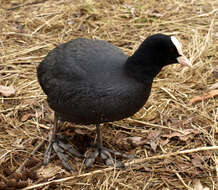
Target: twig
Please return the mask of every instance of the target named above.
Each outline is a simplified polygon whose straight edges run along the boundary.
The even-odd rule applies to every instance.
[[[152,160],[168,158],[173,156],[180,155],[197,152],[202,151],[207,151],[218,150],[218,146],[212,146],[210,147],[202,147],[176,152],[150,157],[140,159],[136,159],[130,162],[125,163],[125,167],[129,167],[134,165],[135,164],[141,164],[147,161]],[[30,186],[23,189],[23,190],[27,190],[36,188],[51,184],[52,183],[60,183],[77,178],[89,176],[101,173],[103,173],[111,171],[115,169],[114,167],[110,167],[103,169],[94,171],[87,173],[74,176],[72,176],[55,180]]]
[[[42,142],[37,145],[28,158],[25,159],[25,160],[16,171],[18,173],[20,173],[23,169],[29,160],[31,156],[33,156],[41,147],[42,146],[44,145],[45,141],[44,139]]]
[[[29,3],[20,4],[16,6],[9,8],[3,8],[6,10],[14,10],[18,8],[31,5],[36,4],[43,3],[48,0],[42,0],[40,1],[36,1]]]
[[[171,21],[163,22],[163,24],[167,24],[179,22],[190,20],[197,18],[203,17],[207,17],[213,15],[215,12],[215,15],[218,11],[218,9],[215,9],[207,13],[197,15],[190,17],[189,17],[182,19],[175,20]]]
[[[49,23],[61,15],[55,15],[55,16],[51,18],[51,19],[47,21],[43,24],[38,27],[37,29],[32,32],[31,36],[32,36],[41,29],[45,26],[49,24]]]
[[[202,147],[191,149],[175,152],[159,155],[145,158],[139,159],[134,160],[125,164],[126,167],[130,166],[134,164],[139,164],[147,161],[159,159],[163,159],[178,155],[180,155],[192,153],[201,151],[218,150],[218,146],[213,146],[209,147]]]
[[[31,52],[39,50],[46,47],[50,46],[52,44],[44,44],[46,45],[38,46],[34,46],[31,48],[29,48],[25,50],[18,52],[10,54],[5,55],[1,57],[0,58],[1,59],[10,57],[14,56],[18,56],[30,53]]]
[[[184,186],[189,190],[195,190],[192,188],[187,185],[179,174],[180,173],[176,172],[175,173]]]
[[[183,134],[185,133],[181,130],[176,129],[166,126],[156,124],[152,124],[147,122],[142,121],[133,119],[128,119],[128,121],[133,122],[135,122],[141,124],[150,126],[158,128],[168,129],[174,131],[178,132],[182,134]]]
[[[212,30],[214,26],[214,22],[216,17],[215,15],[211,22],[210,26],[208,30],[208,32],[205,38],[204,43],[202,47],[200,49],[196,54],[197,55],[195,55],[191,58],[191,62],[193,62],[199,57],[200,57],[207,47],[209,43],[211,36]]]

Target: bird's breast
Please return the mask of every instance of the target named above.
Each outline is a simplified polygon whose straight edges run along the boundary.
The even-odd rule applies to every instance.
[[[56,111],[60,116],[63,120],[83,124],[94,124],[106,122],[110,122],[118,120],[131,116],[136,113],[139,109],[143,107],[150,93],[151,86],[147,87],[141,84],[134,85],[126,84],[117,86],[116,84],[110,85],[100,85],[99,89],[96,86],[91,88],[92,87],[77,88],[69,92],[65,92],[63,91],[57,95],[57,98],[53,97],[51,100],[48,95],[48,100],[50,107]]]

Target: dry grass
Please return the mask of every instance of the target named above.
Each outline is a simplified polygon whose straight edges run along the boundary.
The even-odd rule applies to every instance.
[[[0,33],[0,85],[14,86],[16,93],[13,97],[0,97],[0,189],[17,189],[23,187],[46,189],[100,189],[104,190],[115,189],[159,189],[163,190],[172,189],[196,189],[196,180],[210,189],[218,189],[217,176],[218,160],[217,156],[218,132],[218,105],[216,96],[205,101],[192,105],[187,104],[192,96],[204,94],[209,91],[209,87],[218,82],[213,71],[218,62],[218,18],[216,14],[218,10],[218,0],[194,0],[190,1],[182,0],[164,0],[160,1],[148,0],[124,0],[101,1],[95,0],[43,0],[39,1],[27,0],[6,0],[1,2]],[[126,53],[130,55],[147,35],[159,32],[176,35],[181,39],[185,53],[193,62],[193,68],[184,68],[177,65],[167,67],[159,74],[154,83],[151,95],[144,108],[132,118],[110,124],[105,124],[102,128],[105,145],[128,153],[137,153],[141,158],[131,161],[126,161],[126,170],[115,170],[111,167],[107,168],[102,162],[98,162],[90,169],[86,171],[83,167],[81,160],[72,159],[73,174],[68,174],[62,168],[56,156],[49,165],[44,168],[41,165],[45,148],[41,147],[32,157],[31,153],[37,145],[47,137],[49,127],[52,123],[52,113],[46,104],[45,97],[36,79],[36,67],[49,51],[59,44],[78,37],[83,37],[103,39],[117,45]],[[81,144],[85,144],[95,138],[94,126],[87,127],[79,126],[80,132],[73,127],[69,128],[73,140],[80,138]],[[140,146],[134,146],[129,137],[140,137],[143,142]],[[19,173],[15,172],[27,157],[31,157],[24,169]],[[82,150],[86,148],[78,145]],[[73,124],[65,124],[66,127]]]

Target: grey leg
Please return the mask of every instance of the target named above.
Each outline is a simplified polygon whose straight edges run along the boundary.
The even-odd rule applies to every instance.
[[[73,156],[81,158],[83,158],[83,155],[82,155],[75,149],[69,144],[67,143],[65,138],[61,135],[56,135],[57,132],[59,128],[58,117],[56,113],[55,112],[54,124],[50,131],[49,136],[49,144],[45,152],[44,159],[44,165],[46,165],[49,163],[51,156],[52,149],[53,149],[61,161],[64,167],[67,171],[71,172],[72,170],[69,164],[68,165],[68,160],[69,156]]]
[[[44,159],[43,164],[46,165],[49,163],[51,155],[52,150],[52,146],[54,142],[56,133],[58,126],[58,117],[56,113],[55,112],[54,119],[54,124],[50,130],[49,133],[49,143],[44,155]]]
[[[113,165],[118,168],[123,168],[124,166],[124,165],[121,161],[115,160],[113,159],[111,154],[115,155],[116,156],[120,156],[126,158],[132,158],[136,157],[133,155],[129,155],[115,151],[108,149],[104,147],[103,148],[102,142],[102,138],[100,129],[100,125],[96,125],[96,129],[97,139],[96,148],[94,148],[94,151],[88,153],[87,157],[85,161],[85,166],[88,168],[92,166],[92,165],[95,161],[98,156],[100,156],[104,161],[106,165]]]
[[[99,152],[102,148],[102,138],[100,129],[100,125],[98,125],[100,124],[96,125],[96,129],[97,139],[97,148]]]

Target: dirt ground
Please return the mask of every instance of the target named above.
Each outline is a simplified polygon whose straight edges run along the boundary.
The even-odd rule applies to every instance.
[[[92,190],[96,189],[107,190],[124,190],[128,189],[141,190],[184,190],[218,190],[218,159],[217,155],[218,145],[218,80],[218,0],[210,0],[113,0],[2,0],[0,7],[0,127],[0,189],[75,189]],[[124,120],[102,125],[103,140],[106,147],[127,153],[136,154],[138,158],[124,161],[127,168],[119,170],[105,165],[100,159],[89,169],[85,169],[83,160],[70,157],[70,163],[73,169],[71,174],[65,171],[57,157],[53,156],[51,161],[45,168],[42,164],[45,148],[48,144],[47,140],[49,128],[53,123],[53,114],[46,102],[46,98],[37,81],[36,74],[36,68],[51,49],[64,42],[80,37],[102,39],[110,42],[121,48],[126,54],[131,55],[147,36],[156,33],[163,33],[177,36],[182,43],[184,54],[192,60],[193,68],[176,65],[166,66],[155,79],[150,97],[143,109],[132,117]],[[77,147],[81,153],[85,153],[96,135],[94,126],[82,126],[64,122],[61,132],[69,137],[69,141]],[[34,151],[45,139],[46,143]]]

